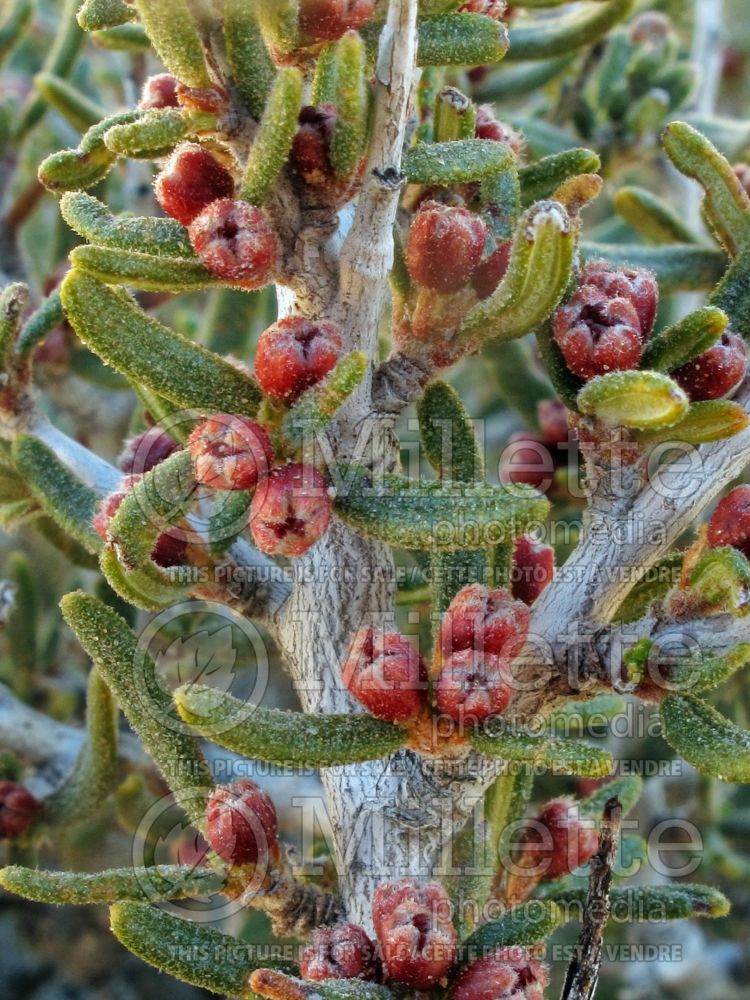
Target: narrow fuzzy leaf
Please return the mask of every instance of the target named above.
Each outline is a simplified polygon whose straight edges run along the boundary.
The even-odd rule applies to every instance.
[[[519,174],[522,204],[525,209],[537,201],[551,197],[562,183],[579,174],[598,173],[601,165],[600,157],[593,151],[583,148],[575,148],[545,157],[535,163],[520,169]]]
[[[8,56],[23,37],[34,12],[34,6],[31,0],[10,0],[4,7],[2,20],[0,24],[0,60],[4,60]]]
[[[553,901],[532,900],[511,909],[499,919],[484,924],[464,941],[461,947],[459,961],[461,966],[491,954],[495,949],[514,946],[527,948],[546,940],[564,921],[564,914]]]
[[[671,552],[653,565],[635,585],[614,616],[614,621],[624,623],[635,621],[645,615],[653,602],[666,594],[680,580],[684,556],[682,552]]]
[[[152,902],[209,896],[222,890],[225,880],[223,876],[209,868],[180,865],[162,865],[148,868],[121,868],[92,873],[46,871],[13,866],[0,869],[0,885],[6,890],[33,901],[57,905],[111,904],[119,901]]]
[[[293,52],[298,45],[299,41],[298,19],[299,15],[299,0],[257,0],[256,7],[256,14],[263,37],[270,51],[283,55],[287,55]]]
[[[366,145],[370,90],[367,74],[367,54],[364,40],[354,32],[347,32],[336,45],[334,59],[335,84],[334,99],[337,115],[330,147],[330,160],[337,177],[348,177],[355,172],[364,154]]]
[[[160,108],[145,112],[138,121],[114,126],[104,134],[104,143],[109,150],[118,156],[140,159],[156,159],[169,154],[190,129],[190,119],[182,110],[175,108]]]
[[[692,696],[668,695],[659,706],[664,738],[680,755],[702,773],[724,781],[742,783],[750,782],[750,734],[735,725],[706,703]]]
[[[143,53],[151,51],[151,43],[141,23],[133,23],[121,25],[91,33],[92,41],[98,46],[107,50],[131,53]]]
[[[503,342],[492,342],[485,347],[484,356],[490,365],[501,397],[508,405],[517,411],[530,426],[537,426],[539,402],[553,398],[553,390],[549,382],[538,373],[531,357],[529,343],[519,340]]]
[[[349,979],[327,979],[313,983],[265,969],[260,969],[250,977],[249,984],[255,995],[272,1000],[305,1000],[369,1000],[392,1000],[393,994],[390,989],[373,982],[353,978]]]
[[[619,799],[623,815],[627,815],[636,805],[643,791],[643,780],[637,775],[617,777],[598,788],[590,795],[579,802],[581,815],[600,820],[607,801],[615,795]]]
[[[224,33],[227,49],[227,56],[234,80],[242,98],[253,117],[259,120],[266,105],[275,74],[275,68],[268,53],[256,20],[256,14],[247,0],[224,0]]]
[[[750,564],[744,554],[730,546],[707,550],[692,570],[690,577],[690,588],[694,595],[710,606],[741,615],[750,612]]]
[[[572,53],[558,58],[518,65],[503,65],[499,71],[473,90],[474,99],[478,102],[493,102],[526,95],[539,90],[551,81],[562,75],[570,66],[575,57]]]
[[[675,441],[696,446],[701,444],[724,439],[735,435],[747,427],[750,419],[744,406],[730,400],[709,400],[692,403],[686,415],[674,425],[663,430],[648,432],[636,432],[635,438],[643,444],[654,444],[666,441]]]
[[[502,22],[479,14],[458,12],[426,18],[419,21],[417,62],[420,67],[440,66],[465,66],[492,65],[502,60],[508,50],[508,31]]]
[[[725,273],[727,263],[725,254],[721,250],[690,244],[673,244],[669,246],[649,246],[641,244],[603,244],[584,241],[580,247],[585,260],[604,260],[616,266],[628,266],[650,270],[656,275],[662,295],[678,291],[691,291],[712,289]],[[717,306],[727,309],[722,302],[716,301]]]
[[[19,334],[16,345],[16,356],[19,361],[24,361],[42,341],[47,334],[63,321],[64,316],[58,287],[43,300],[35,311],[25,322]]]
[[[450,186],[484,179],[498,174],[513,167],[513,153],[506,144],[485,140],[462,140],[444,143],[420,144],[405,152],[402,166],[409,182],[416,184]]]
[[[0,294],[0,367],[7,368],[11,361],[24,311],[28,302],[29,292],[28,286],[21,283],[13,283],[3,288]]]
[[[374,482],[367,470],[351,465],[342,470],[342,485],[333,504],[339,517],[364,534],[403,548],[444,551],[488,548],[526,532],[546,516],[549,506],[547,499],[526,486],[498,487],[448,482],[416,483],[398,476],[385,476]]]
[[[116,162],[117,156],[105,146],[104,137],[108,130],[117,125],[135,122],[142,116],[143,111],[133,110],[110,116],[88,130],[82,138],[78,148],[59,151],[48,156],[41,164],[38,170],[39,181],[49,190],[56,192],[87,189],[105,178]]]
[[[667,328],[646,342],[642,359],[642,367],[659,371],[671,371],[678,368],[707,350],[716,343],[728,326],[729,318],[722,310],[712,306],[705,306],[691,313],[679,322]]]
[[[619,189],[613,198],[613,206],[626,222],[649,242],[657,245],[677,243],[697,243],[697,237],[673,208],[656,195],[646,189],[635,186],[627,186]]]
[[[202,735],[221,746],[247,757],[257,758],[281,765],[314,767],[335,766],[377,759],[391,754],[404,745],[407,735],[404,729],[368,715],[313,715],[256,707],[210,687],[191,684],[178,688],[174,695],[179,716]]]
[[[199,290],[216,286],[222,283],[196,259],[171,258],[112,247],[103,247],[95,245],[77,246],[70,254],[71,264],[80,271],[110,285],[126,285],[149,291],[179,293]]]
[[[81,192],[68,192],[60,199],[60,210],[63,218],[73,231],[90,243],[116,249],[133,251],[137,253],[196,260],[195,254],[184,227],[174,219],[163,217],[149,217],[115,216],[106,205],[91,195]]]
[[[586,5],[582,9],[556,17],[537,20],[510,30],[510,44],[507,59],[515,61],[537,60],[567,55],[573,50],[592,45],[607,34],[614,25],[628,17],[633,9],[635,0],[607,0],[607,2]]]
[[[683,122],[672,122],[666,128],[663,135],[663,144],[666,152],[676,167],[685,175],[699,182],[705,191],[704,208],[717,237],[730,254],[735,255],[750,241],[750,200],[728,161],[707,139],[691,126]]]
[[[613,915],[618,922],[650,922],[685,919],[698,917],[715,918],[726,916],[730,909],[730,902],[720,891],[709,886],[684,883],[676,883],[671,885],[629,887],[615,886],[610,891],[610,902]],[[587,895],[586,886],[557,890],[553,898],[563,911],[570,914],[583,913]]]
[[[435,101],[433,131],[435,142],[444,142],[470,139],[474,137],[476,125],[476,107],[470,99],[454,88],[448,87],[439,92]]]
[[[550,730],[569,734],[572,731],[585,731],[594,723],[601,724],[625,712],[625,701],[621,696],[615,695],[602,694],[586,700],[570,702],[552,712],[549,718]]]
[[[302,99],[303,78],[299,69],[292,67],[279,70],[273,82],[245,169],[240,188],[242,198],[249,203],[260,206],[265,200],[287,160],[297,128]]]
[[[104,112],[102,108],[84,96],[79,89],[73,86],[65,80],[49,73],[40,73],[34,79],[34,86],[52,108],[58,112],[77,130],[84,132],[102,119]]]
[[[253,417],[262,397],[254,378],[218,356],[195,344],[148,316],[123,291],[111,287],[80,271],[71,270],[60,289],[66,315],[80,338],[107,363],[128,377],[182,407],[195,409],[202,413],[229,412]]]
[[[361,383],[368,366],[367,357],[361,352],[351,352],[339,361],[335,367],[325,378],[305,392],[290,408],[283,418],[282,433],[285,439],[297,446],[302,446],[306,443],[312,443],[317,436],[324,432],[339,409]]]
[[[724,310],[729,317],[732,328],[747,338],[750,328],[750,253],[741,253],[726,271],[722,279],[710,297],[710,302],[715,306]]]
[[[64,618],[112,691],[148,753],[164,776],[176,799],[199,830],[204,828],[206,803],[212,784],[210,769],[194,739],[183,732],[174,715],[172,700],[159,682],[154,662],[140,646],[137,637],[120,615],[95,597],[76,591],[65,596],[60,604]]]
[[[706,692],[723,683],[750,660],[750,643],[740,643],[722,657],[705,656],[697,655],[675,664],[670,671],[670,685],[678,691],[694,695]]]
[[[127,570],[118,559],[116,551],[112,548],[104,548],[100,554],[99,567],[105,579],[114,592],[125,601],[146,611],[156,611],[168,607],[185,598],[193,583],[189,580],[181,582],[181,567],[162,569],[153,564],[134,570]]]
[[[101,541],[91,526],[97,500],[97,494],[77,478],[55,455],[48,447],[31,435],[19,435],[14,442],[13,459],[17,470],[24,480],[44,512],[89,552],[96,553],[101,549]]]
[[[420,428],[420,438],[425,450],[426,458],[443,479],[465,482],[483,481],[485,474],[483,458],[471,419],[458,393],[446,382],[436,381],[429,385],[416,405]]]
[[[259,960],[253,957],[254,946],[224,934],[208,926],[174,916],[160,909],[136,902],[119,902],[110,908],[111,928],[116,938],[131,952],[163,973],[223,996],[250,1000],[254,995],[247,985],[248,976],[259,966],[292,969],[292,964],[270,959]]]
[[[323,47],[316,60],[310,94],[310,104],[319,105],[325,103],[334,103],[335,99],[336,75],[336,45],[332,43]]]
[[[79,26],[86,31],[97,31],[126,23],[135,19],[137,15],[134,6],[122,0],[85,0],[77,14]]]
[[[553,773],[597,777],[604,777],[612,771],[613,761],[610,754],[598,748],[576,740],[563,740],[543,735],[532,734],[514,727],[507,727],[501,722],[496,722],[471,735],[470,740],[475,749],[487,756],[548,767]]]
[[[632,370],[611,373],[593,378],[579,392],[577,401],[579,412],[596,417],[608,425],[642,429],[670,427],[678,422],[688,411],[689,401],[683,390],[669,377],[660,373],[648,371]]]
[[[144,27],[157,53],[166,66],[177,78],[190,87],[207,89],[211,81],[207,70],[201,41],[187,0],[159,0],[158,4],[150,0],[133,0]]]

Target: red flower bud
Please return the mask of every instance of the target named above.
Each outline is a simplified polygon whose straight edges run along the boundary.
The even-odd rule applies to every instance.
[[[542,435],[529,431],[521,431],[512,434],[501,455],[500,478],[505,483],[525,483],[545,493],[552,484],[552,479],[556,466],[556,448]]]
[[[225,414],[219,414],[196,426],[189,438],[188,445],[193,462],[196,479],[203,484],[219,490],[250,490],[269,473],[273,459],[273,451],[270,439],[264,428],[256,422],[240,416]]]
[[[230,173],[206,150],[197,144],[184,143],[177,148],[155,180],[155,192],[156,198],[163,211],[187,226],[209,205],[216,200],[231,197],[234,191],[234,181]]]
[[[471,284],[478,297],[482,299],[489,297],[495,290],[507,271],[512,245],[512,241],[507,241],[498,245],[491,255],[487,257],[479,263],[471,278]]]
[[[509,946],[495,951],[464,967],[454,981],[448,995],[450,1000],[543,1000],[544,989],[549,981],[547,969],[524,948],[517,946]]]
[[[611,371],[633,369],[639,364],[643,348],[640,319],[631,301],[622,297],[611,298],[604,292],[591,284],[579,288],[567,303],[556,310],[553,319],[553,333],[568,366],[573,373],[586,380]]]
[[[227,283],[251,290],[261,288],[269,283],[278,264],[280,251],[277,237],[266,216],[259,208],[227,197],[213,201],[190,223],[189,234],[192,245],[206,268]]]
[[[302,109],[299,116],[299,128],[294,138],[290,158],[290,162],[306,183],[316,187],[324,186],[332,181],[334,175],[329,156],[331,140],[336,122],[337,114],[335,106],[330,103],[316,106],[307,106]]]
[[[118,459],[119,468],[128,475],[141,475],[151,470],[180,448],[179,444],[158,425],[154,425],[143,432],[127,441]]]
[[[486,241],[486,226],[482,219],[466,209],[444,205],[432,200],[422,204],[412,220],[406,251],[406,263],[410,275],[417,284],[441,293],[457,292],[468,283],[474,271],[480,262]]]
[[[547,399],[539,402],[537,408],[537,417],[542,437],[550,444],[562,444],[568,441],[571,431],[568,421],[569,411],[565,405],[558,399]]]
[[[624,298],[631,302],[639,318],[641,335],[643,340],[647,338],[653,327],[659,302],[659,289],[654,275],[648,270],[636,268],[617,267],[604,261],[591,261],[585,265],[579,285],[592,285],[602,291],[609,298]]]
[[[331,515],[332,504],[325,478],[312,465],[290,464],[275,469],[261,482],[254,495],[251,505],[249,522],[254,541],[260,550],[268,554],[292,557],[304,554],[327,530]]]
[[[195,110],[212,114],[221,114],[229,107],[229,94],[221,87],[216,85],[205,88],[192,88],[179,81],[177,88],[177,97],[179,105],[190,110]]]
[[[439,633],[439,644],[442,655],[446,658],[456,651],[473,649],[509,660],[518,655],[526,640],[529,626],[529,609],[521,602],[513,599],[507,590],[499,589],[490,591],[485,585],[472,584],[465,587],[453,598],[442,620]]]
[[[309,320],[299,316],[291,316],[277,322],[263,332],[258,343],[255,360],[255,372],[262,390],[276,402],[291,403],[305,391],[321,380],[335,366],[342,348],[342,340],[338,327],[331,322]]]
[[[590,860],[598,849],[598,833],[595,822],[581,818],[578,805],[563,797],[548,803],[535,818],[527,821],[519,839],[521,854],[518,864],[522,867],[535,869],[546,880],[552,880],[572,872]]]
[[[315,929],[312,934],[312,944],[303,951],[300,960],[300,973],[303,978],[310,981],[321,981],[329,979],[352,979],[371,980],[375,978],[377,973],[377,960],[374,944],[362,928],[349,922],[333,927],[323,927]]]
[[[440,714],[445,715],[459,723],[478,722],[505,711],[511,698],[513,678],[506,658],[473,649],[464,649],[449,654],[445,657],[436,685],[436,706]]]
[[[0,839],[12,839],[21,836],[29,827],[41,807],[41,802],[34,797],[22,784],[9,780],[1,780],[0,785]]]
[[[428,673],[422,657],[410,642],[402,635],[365,628],[356,634],[342,671],[343,684],[373,716],[396,723],[414,719],[419,715],[426,698]]]
[[[700,355],[673,372],[672,376],[693,402],[717,399],[730,395],[735,391],[745,376],[747,360],[747,350],[743,338],[731,333],[724,333],[716,344]]]
[[[453,963],[456,951],[456,933],[451,918],[451,905],[445,890],[437,883],[419,883],[416,879],[406,878],[396,882],[380,884],[376,889],[373,898],[373,923],[388,977],[406,986],[421,990],[441,984]]]
[[[708,524],[707,539],[710,547],[715,548],[730,546],[737,549],[750,559],[750,485],[741,485],[736,487],[719,502]]]
[[[462,12],[475,13],[483,15],[497,20],[501,20],[506,10],[506,4],[505,0],[466,0],[459,9]]]
[[[145,82],[142,89],[141,97],[138,107],[142,110],[151,110],[178,106],[177,91],[178,82],[175,77],[167,73],[163,73],[149,77]]]
[[[475,137],[479,139],[501,142],[509,146],[515,155],[519,154],[523,147],[523,140],[519,133],[511,127],[497,118],[491,105],[480,105],[477,109],[475,129]]]
[[[512,596],[530,606],[553,579],[555,562],[554,549],[550,546],[534,540],[530,535],[518,537],[515,543],[513,559],[512,580]]]
[[[124,477],[120,490],[113,492],[98,502],[92,525],[96,532],[105,544],[110,544],[109,525],[127,494],[141,477],[137,474]],[[168,568],[184,564],[187,542],[182,532],[171,526],[169,532],[161,533],[149,557],[160,567]]]
[[[235,865],[266,863],[270,853],[277,847],[278,823],[275,807],[267,793],[249,779],[238,779],[228,785],[217,788],[209,799],[206,815],[208,841],[212,848],[225,862]]]
[[[348,30],[359,28],[370,19],[374,11],[375,0],[300,0],[299,13],[299,27],[304,36],[312,42],[331,41],[338,39]]]

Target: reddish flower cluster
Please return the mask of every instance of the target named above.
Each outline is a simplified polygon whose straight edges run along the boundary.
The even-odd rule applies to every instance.
[[[701,355],[687,363],[672,373],[672,377],[684,390],[693,402],[707,400],[718,399],[732,394],[745,377],[747,361],[747,350],[743,338],[731,333],[724,333],[718,342]]]
[[[312,981],[321,981],[329,979],[349,979],[372,980],[376,978],[378,971],[378,964],[375,946],[364,930],[359,926],[349,923],[345,923],[332,927],[322,927],[314,930],[312,936],[312,944],[303,951],[300,960],[300,973],[304,979]]]
[[[547,969],[525,949],[517,945],[498,949],[462,969],[452,985],[449,994],[449,1000],[543,1000],[544,990],[549,981]]]
[[[127,441],[118,459],[119,468],[128,475],[142,475],[149,471],[168,457],[180,447],[178,443],[159,426],[155,425]]]
[[[304,554],[327,530],[331,517],[332,505],[327,482],[321,473],[312,466],[297,463],[276,467],[259,485],[251,502],[249,524],[254,541],[258,548],[267,554],[294,557]]]
[[[141,475],[128,475],[123,478],[120,489],[99,500],[92,524],[94,529],[105,544],[112,544],[109,532],[110,523],[126,496],[140,479]],[[183,565],[187,546],[187,541],[182,531],[174,527],[170,527],[169,531],[160,534],[151,553],[151,558],[159,567],[166,568]]]
[[[217,788],[210,797],[206,814],[208,840],[213,850],[227,863],[235,865],[266,863],[277,848],[278,822],[275,808],[271,799],[259,786],[249,779],[237,779],[229,785]]]
[[[482,258],[487,236],[486,225],[480,217],[464,208],[450,206],[434,201],[427,201],[420,206],[411,223],[406,250],[406,265],[412,279],[420,286],[442,294],[456,293],[467,285]]]
[[[330,147],[338,113],[334,105],[326,103],[316,106],[305,106],[299,114],[299,128],[294,138],[290,158],[290,163],[307,184],[316,187],[322,187],[331,183],[334,174],[330,159]]]
[[[138,106],[142,110],[152,110],[178,106],[178,80],[167,72],[149,77],[145,82],[142,89],[141,98]]]
[[[391,722],[400,723],[415,719],[425,705],[428,677],[426,665],[415,647],[403,635],[366,628],[356,634],[342,671],[344,685],[372,715]]]
[[[420,884],[416,879],[405,878],[397,882],[381,884],[375,891],[373,898],[373,921],[387,977],[410,988],[424,990],[443,984],[454,961],[456,952],[456,933],[451,918],[451,904],[444,889],[437,883]]]
[[[491,105],[481,105],[477,108],[475,128],[475,137],[479,139],[500,142],[509,146],[515,155],[519,154],[523,147],[523,139],[517,131],[497,118]]]
[[[740,485],[727,494],[718,504],[708,524],[707,539],[710,547],[715,548],[730,546],[739,550],[750,559],[750,485]]]
[[[481,14],[497,20],[501,20],[506,11],[506,4],[505,0],[466,0],[459,9],[462,12]]]
[[[196,479],[203,484],[219,490],[250,490],[269,473],[273,460],[273,451],[270,439],[264,428],[256,422],[236,415],[217,414],[196,427],[189,438],[188,445],[191,454]]]
[[[0,839],[11,839],[19,837],[28,829],[41,807],[41,802],[34,797],[23,785],[11,780],[1,780],[0,785]]]
[[[375,0],[301,0],[299,8],[299,27],[307,43],[334,41],[339,38],[348,30],[358,29],[368,21],[374,12]]]
[[[658,286],[653,275],[642,269],[619,269],[600,261],[588,263],[584,269],[578,288],[566,304],[558,308],[553,318],[554,336],[571,371],[586,380],[611,371],[636,368],[640,361],[644,343],[652,329],[658,304]]]
[[[521,854],[516,863],[522,868],[532,869],[544,880],[553,880],[572,872],[592,858],[598,847],[598,832],[594,823],[581,817],[578,805],[565,797],[548,802],[534,819],[528,820],[519,840]]]
[[[194,142],[179,145],[155,180],[156,198],[163,211],[188,227],[198,215],[215,200],[232,197],[234,191],[234,181],[232,176],[209,151]]]
[[[299,316],[291,316],[277,322],[264,331],[258,343],[255,359],[255,373],[262,390],[275,402],[288,404],[295,401],[304,391],[319,382],[335,365],[342,350],[342,339],[338,328],[334,323],[323,321],[312,321]]]
[[[513,597],[528,605],[532,604],[553,579],[555,566],[555,555],[553,547],[528,536],[520,536],[514,543],[513,564],[511,574],[511,586]]]

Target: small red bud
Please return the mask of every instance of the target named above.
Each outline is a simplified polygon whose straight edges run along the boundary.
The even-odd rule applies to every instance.
[[[177,90],[178,82],[175,77],[167,73],[163,73],[149,77],[145,82],[142,89],[141,97],[138,107],[142,110],[150,110],[174,107],[178,107]]]
[[[406,251],[406,263],[410,276],[419,285],[444,294],[458,291],[468,283],[482,256],[487,234],[485,224],[481,218],[465,209],[429,201],[422,204],[412,220]]]
[[[745,376],[747,361],[747,350],[743,337],[730,333],[724,333],[716,344],[700,355],[673,372],[672,376],[693,402],[717,399],[731,395],[737,388]]]
[[[11,839],[19,837],[28,829],[36,815],[41,808],[41,803],[22,784],[9,780],[1,780],[0,785],[0,839]]]
[[[260,550],[268,554],[292,557],[304,554],[327,530],[331,515],[332,505],[325,477],[311,465],[289,464],[275,469],[258,486],[251,504],[249,522],[254,541]]]
[[[553,317],[554,336],[571,371],[586,380],[611,371],[633,369],[639,364],[643,349],[639,316],[630,300],[620,297],[611,298],[604,292],[592,285],[584,285],[575,292],[568,303],[558,308]]]
[[[541,434],[545,441],[551,444],[559,444],[566,443],[569,439],[571,432],[568,420],[570,410],[558,399],[547,399],[539,402],[537,406],[537,417]]]
[[[413,645],[403,635],[364,628],[356,634],[342,671],[343,684],[373,716],[398,724],[416,718],[425,704],[428,675],[423,659]]]
[[[581,817],[578,805],[568,799],[562,798],[549,802],[534,819],[528,820],[519,840],[522,857],[519,862],[520,867],[535,868],[544,880],[552,880],[572,872],[590,860],[598,849],[598,832],[594,823]]]
[[[128,493],[141,477],[137,475],[127,475],[123,480],[120,489],[108,495],[98,502],[92,525],[96,532],[105,544],[110,544],[109,529],[110,523]],[[187,542],[182,532],[172,526],[169,531],[159,535],[155,546],[150,555],[152,560],[161,568],[168,568],[184,564]]]
[[[240,416],[219,413],[195,427],[189,438],[188,445],[193,462],[196,479],[204,485],[221,490],[250,490],[269,473],[273,459],[273,451],[270,439],[264,428],[256,422]]]
[[[127,441],[118,459],[119,468],[128,475],[142,475],[151,470],[180,448],[180,445],[158,425],[154,425],[143,432]]]
[[[335,106],[331,104],[323,104],[318,106],[307,106],[302,109],[299,116],[299,128],[294,138],[290,157],[290,161],[294,168],[307,184],[318,187],[331,183],[334,174],[329,155],[331,141],[336,122],[337,114]]]
[[[519,133],[510,126],[495,117],[494,109],[489,105],[480,105],[477,109],[477,114],[475,128],[475,138],[499,142],[509,146],[515,155],[519,154],[523,147],[523,140]]]
[[[479,263],[471,278],[471,284],[478,297],[482,299],[489,297],[495,290],[507,271],[512,245],[511,240],[502,243],[487,257]]]
[[[255,360],[255,372],[262,390],[276,402],[291,403],[307,389],[319,382],[335,366],[342,348],[342,340],[338,327],[331,322],[309,320],[299,316],[291,316],[277,322],[263,332],[258,343]]]
[[[374,12],[375,0],[300,0],[299,11],[299,27],[304,36],[312,42],[333,41],[341,37],[346,31],[359,28],[368,21]]]
[[[741,485],[736,487],[720,501],[709,521],[707,533],[709,547],[715,548],[730,546],[737,549],[750,559],[750,485]]]
[[[377,973],[377,960],[374,944],[362,928],[349,922],[333,927],[323,927],[315,929],[312,934],[312,944],[303,951],[300,960],[300,975],[308,981],[321,981],[329,979],[352,979],[371,980],[375,978]]]
[[[258,208],[241,201],[224,198],[212,202],[191,222],[189,229],[190,240],[196,252],[207,269],[227,283],[247,289],[258,289],[269,283],[278,264],[280,250],[278,240],[265,214]]]
[[[556,465],[556,450],[544,436],[530,431],[520,431],[512,434],[501,455],[500,478],[505,483],[524,483],[544,492],[550,488]]]
[[[226,110],[229,104],[229,95],[222,87],[212,86],[205,88],[192,88],[181,82],[177,86],[177,99],[179,105],[188,109],[214,114],[220,114]]]
[[[478,722],[505,711],[511,698],[513,680],[507,659],[474,649],[464,649],[448,654],[444,659],[436,685],[436,706],[440,714],[445,715],[459,723]]]
[[[519,946],[509,946],[495,951],[464,967],[456,978],[448,994],[449,1000],[543,1000],[544,989],[549,983],[547,968],[525,949]]]
[[[230,173],[206,150],[194,143],[184,143],[177,148],[155,180],[155,193],[157,201],[165,213],[187,226],[209,205],[218,199],[231,197],[234,191],[234,181]]]
[[[505,0],[466,0],[459,9],[462,12],[481,14],[496,20],[501,20],[506,12],[506,4]]]
[[[209,799],[206,815],[208,841],[212,848],[225,862],[235,865],[266,863],[270,853],[277,847],[278,824],[275,807],[267,793],[249,779],[237,779],[229,785],[217,788]]]
[[[456,651],[473,649],[509,660],[518,655],[526,640],[529,626],[529,612],[525,605],[512,597],[508,590],[498,589],[490,591],[486,586],[479,584],[470,584],[457,593],[451,602],[442,620],[439,635],[439,644],[442,655],[446,658]]]
[[[406,878],[399,881],[378,885],[373,896],[373,923],[388,977],[406,986],[420,990],[431,988],[443,982],[455,958],[456,948],[456,932],[451,919],[451,903],[444,889],[437,883],[419,883],[416,879]]]
[[[592,285],[602,291],[609,298],[624,298],[630,301],[638,315],[642,340],[646,340],[653,327],[658,307],[659,297],[658,283],[650,271],[640,268],[617,267],[604,261],[590,261],[584,268],[580,282],[581,286]]]
[[[518,537],[515,543],[514,549],[512,575],[512,593],[514,597],[528,605],[532,604],[553,579],[555,561],[554,550],[551,546],[536,541],[529,535]]]

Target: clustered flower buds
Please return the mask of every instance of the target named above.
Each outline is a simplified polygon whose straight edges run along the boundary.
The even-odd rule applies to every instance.
[[[673,372],[672,376],[693,402],[707,400],[717,399],[731,395],[738,387],[745,375],[747,360],[747,350],[743,337],[730,333],[724,333],[716,344],[700,355]]]
[[[21,836],[29,827],[41,808],[41,803],[22,785],[12,780],[1,780],[0,785],[0,839],[12,839]]]
[[[163,211],[188,227],[206,207],[218,199],[231,198],[234,192],[234,181],[231,175],[209,151],[194,143],[184,143],[177,148],[157,177],[154,185],[156,198]]]
[[[268,794],[250,779],[238,779],[228,785],[217,788],[210,797],[206,814],[208,840],[213,850],[228,864],[237,865],[266,863],[277,848],[278,822],[275,808]]]
[[[728,546],[734,547],[750,559],[750,485],[741,485],[736,487],[719,502],[708,524],[707,536],[708,544],[713,548]]]
[[[110,523],[126,496],[140,479],[140,475],[128,475],[123,478],[120,488],[98,502],[92,525],[94,529],[105,544],[112,544],[109,532]],[[187,542],[182,530],[171,526],[168,531],[160,534],[150,556],[154,563],[163,568],[175,567],[184,564]]]
[[[436,292],[446,294],[458,291],[467,284],[481,260],[487,236],[486,225],[480,217],[464,208],[445,205],[434,201],[429,201],[422,204],[412,220],[406,251],[406,263],[410,276],[417,284]]]
[[[154,425],[143,432],[127,441],[118,459],[119,468],[128,475],[141,475],[152,470],[156,466],[166,459],[180,447],[178,443],[158,425]]]
[[[192,219],[189,229],[191,243],[206,268],[219,278],[230,284],[249,290],[258,289],[269,283],[277,266],[279,258],[279,245],[277,237],[266,215],[260,209],[245,202],[225,197],[214,200]]]
[[[552,880],[572,872],[592,858],[598,847],[598,832],[594,822],[581,817],[578,805],[569,799],[561,798],[548,802],[534,819],[528,821],[520,837],[520,856],[517,861],[518,867],[532,869],[541,879]]]
[[[462,12],[481,14],[499,21],[506,12],[506,4],[505,0],[466,0],[459,9]]]
[[[300,973],[304,979],[312,981],[321,981],[329,979],[350,979],[371,980],[376,977],[378,970],[376,950],[372,941],[362,928],[352,923],[346,923],[331,927],[321,927],[314,930],[312,936],[312,944],[303,951],[300,960]]]
[[[179,106],[177,93],[178,83],[175,77],[167,73],[163,73],[148,77],[143,86],[139,106],[140,110],[152,110]]]
[[[464,649],[451,654],[445,659],[436,683],[435,702],[438,712],[459,723],[478,722],[490,716],[500,714],[507,708],[512,692],[512,676],[507,659],[473,649]]]
[[[511,577],[511,588],[513,597],[528,605],[532,604],[553,579],[555,566],[555,555],[553,547],[537,540],[530,536],[521,536],[515,541]]]
[[[498,119],[490,105],[480,105],[477,109],[475,128],[475,137],[479,139],[500,142],[510,147],[514,154],[518,155],[521,151],[523,143],[520,135],[510,126]]]
[[[344,685],[372,715],[391,722],[400,723],[415,719],[425,703],[428,677],[426,665],[416,648],[402,635],[365,627],[356,634],[342,672]]]
[[[264,331],[257,346],[255,361],[255,373],[262,390],[275,402],[289,404],[327,375],[336,364],[342,348],[342,339],[337,326],[330,322],[309,320],[299,316],[291,316],[277,322]]]
[[[305,39],[311,42],[334,41],[342,36],[346,31],[359,28],[368,21],[374,12],[375,0],[301,0],[299,8],[299,27]]]
[[[330,145],[336,123],[337,113],[335,105],[325,103],[317,106],[305,106],[299,114],[299,128],[294,138],[290,158],[292,165],[307,184],[316,187],[320,187],[330,183],[333,177],[333,170],[330,160]]]
[[[423,990],[444,984],[445,978],[454,961],[456,952],[456,933],[451,918],[451,904],[444,889],[437,883],[419,883],[416,879],[406,878],[396,882],[380,884],[374,892],[372,908],[374,925],[387,977],[413,989]]]
[[[586,380],[611,371],[632,369],[639,365],[645,342],[653,326],[658,302],[658,286],[652,274],[642,269],[617,269],[603,262],[590,262],[584,269],[578,288],[566,304],[558,308],[553,317],[554,336],[571,371]]]
[[[249,525],[255,543],[260,550],[270,555],[293,557],[302,555],[326,532],[331,518],[332,503],[327,484],[322,474],[313,466],[297,463],[277,467],[259,485],[253,497],[250,509]]]
[[[273,451],[270,439],[264,428],[256,422],[236,415],[218,414],[198,425],[192,432],[188,442],[196,478],[202,484],[221,490],[250,490],[269,474],[273,460]]]
[[[549,981],[547,969],[524,948],[517,945],[498,949],[463,968],[449,990],[449,1000],[543,1000],[544,990]]]
[[[488,298],[495,290],[507,271],[512,247],[512,241],[504,241],[499,244],[490,254],[482,259],[474,271],[471,278],[471,286],[479,299]]]

